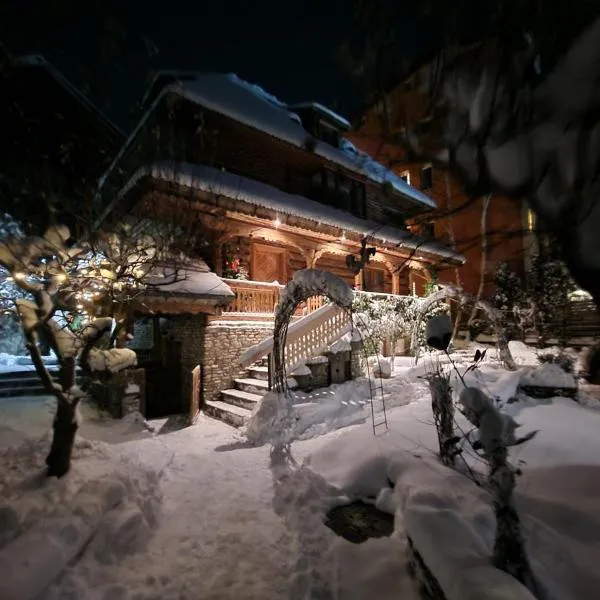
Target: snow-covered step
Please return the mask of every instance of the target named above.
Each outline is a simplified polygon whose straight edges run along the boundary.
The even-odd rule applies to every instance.
[[[228,389],[221,392],[224,403],[235,405],[252,411],[258,402],[262,399],[263,395],[248,392],[237,389]]]
[[[204,410],[208,415],[225,422],[235,427],[242,427],[251,415],[251,411],[247,409],[220,401],[207,401],[205,404]]]
[[[49,395],[47,390],[40,384],[38,386],[28,387],[0,387],[0,398],[10,398],[26,396],[36,396]]]
[[[269,387],[268,381],[260,379],[248,378],[239,378],[234,380],[234,384],[237,389],[243,391],[251,393],[260,395],[264,395],[268,391]]]
[[[268,371],[269,371],[267,366],[251,366],[248,370],[248,374],[250,378],[258,379],[261,380],[268,381]]]

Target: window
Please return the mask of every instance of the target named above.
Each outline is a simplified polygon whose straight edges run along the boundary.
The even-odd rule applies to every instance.
[[[352,187],[351,212],[356,216],[362,218],[366,218],[366,194],[365,185],[366,184],[354,181]]]
[[[434,230],[434,224],[432,223],[423,223],[420,227],[421,236],[425,238],[426,239],[432,239],[435,237]]]
[[[409,185],[410,185],[410,173],[407,169],[400,174],[400,178],[404,181]]]
[[[385,273],[382,269],[372,268],[365,268],[363,271],[363,285],[365,291],[374,292],[385,293]]]
[[[336,176],[336,198],[337,200],[336,205],[340,208],[344,210],[351,211],[351,204],[352,182],[348,179],[340,175]]]
[[[425,165],[421,170],[421,190],[427,190],[433,188],[433,170],[432,165]]]
[[[333,126],[324,120],[320,120],[318,126],[318,136],[320,140],[337,148],[339,147],[340,141],[340,134],[338,130]]]

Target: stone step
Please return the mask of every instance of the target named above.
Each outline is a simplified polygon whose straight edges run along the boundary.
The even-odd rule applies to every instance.
[[[249,378],[239,378],[234,380],[234,384],[235,388],[241,391],[248,392],[253,394],[264,395],[268,390],[269,385],[268,381],[259,379]]]
[[[268,366],[251,366],[248,370],[248,374],[249,378],[252,378],[261,380],[268,381]]]
[[[221,392],[223,402],[237,406],[252,411],[258,402],[262,399],[263,395],[246,392],[236,389],[226,389]]]
[[[0,387],[0,398],[10,398],[28,396],[36,396],[49,395],[48,391],[38,382],[38,386],[34,387]]]
[[[16,377],[4,378],[0,380],[0,389],[7,388],[35,387],[42,386],[40,378],[36,375],[32,377]]]
[[[212,417],[238,428],[244,426],[252,412],[244,408],[220,401],[206,401],[204,408],[205,413]]]

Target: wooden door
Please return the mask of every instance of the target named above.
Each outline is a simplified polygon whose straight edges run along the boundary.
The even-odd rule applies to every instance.
[[[192,425],[196,422],[200,411],[201,376],[201,369],[199,364],[192,371],[192,378],[191,395],[189,407],[189,424]]]
[[[255,243],[252,246],[252,279],[255,281],[270,282],[277,281],[282,284],[287,283],[287,250],[281,247]]]

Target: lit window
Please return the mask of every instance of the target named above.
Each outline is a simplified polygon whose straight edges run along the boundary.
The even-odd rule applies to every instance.
[[[407,169],[400,174],[400,178],[404,181],[409,185],[410,185],[410,173]]]
[[[529,232],[533,232],[535,229],[535,216],[534,212],[530,209],[528,209],[527,212],[527,227]]]

